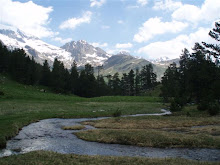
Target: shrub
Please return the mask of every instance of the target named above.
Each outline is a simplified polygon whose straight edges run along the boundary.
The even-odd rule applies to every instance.
[[[175,100],[174,100],[171,102],[170,111],[173,112],[181,111],[182,108],[180,104]]]
[[[208,104],[208,109],[207,109],[209,114],[213,116],[218,114],[220,111],[220,106],[218,102],[216,101]]]
[[[0,91],[0,96],[3,96],[4,94],[4,92]]]
[[[202,102],[198,104],[197,109],[200,111],[204,111],[208,109],[209,105],[209,103],[205,101],[202,101]]]
[[[121,116],[122,113],[121,110],[117,109],[114,113],[113,111],[113,117],[117,117]]]

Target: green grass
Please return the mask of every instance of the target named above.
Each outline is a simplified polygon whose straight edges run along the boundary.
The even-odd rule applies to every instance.
[[[0,75],[0,89],[4,94],[4,96],[0,96],[0,148],[5,147],[6,141],[17,134],[22,127],[38,120],[49,118],[72,118],[89,117],[112,116],[116,110],[120,110],[122,113],[122,115],[128,114],[145,113],[155,113],[160,112],[160,108],[164,106],[158,102],[159,98],[141,97],[103,97],[91,98],[87,99],[76,96],[70,96],[52,93],[50,90],[44,87],[34,86],[27,86],[17,83],[6,78]],[[40,91],[41,89],[45,89],[46,93]]]
[[[126,165],[163,165],[165,164],[174,165],[216,165],[219,163],[217,162],[203,162],[188,160],[177,158],[175,159],[171,158],[167,158],[153,159],[149,158],[133,157],[120,157],[98,156],[84,156],[68,154],[60,154],[52,152],[44,151],[38,151],[34,152],[31,152],[26,154],[10,156],[11,157],[0,158],[0,164],[3,165],[19,165],[17,164],[26,165],[58,165],[81,165],[85,164],[94,165]]]

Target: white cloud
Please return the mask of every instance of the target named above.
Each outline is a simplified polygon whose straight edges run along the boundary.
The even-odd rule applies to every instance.
[[[110,26],[104,25],[102,25],[101,28],[104,29],[110,29]]]
[[[17,2],[18,1],[13,2],[12,0],[1,0],[0,10],[1,18],[1,23],[4,24],[10,25],[18,28],[24,31],[29,34],[31,34],[38,37],[46,37],[55,35],[55,34],[52,30],[47,27],[50,21],[49,14],[53,11],[53,7],[45,7],[38,5],[31,1],[25,3]]]
[[[125,49],[133,47],[134,46],[130,43],[128,43],[120,44],[118,43],[114,46],[118,49]]]
[[[137,0],[137,3],[141,5],[142,6],[146,6],[144,5],[148,4],[148,0]]]
[[[208,34],[210,29],[206,28],[199,28],[198,31],[195,32],[188,35],[180,35],[173,39],[168,41],[162,42],[155,42],[148,45],[139,49],[137,52],[141,55],[143,55],[149,59],[154,59],[165,56],[171,58],[177,58],[180,56],[183,49],[186,48],[190,50],[194,45],[196,42],[200,42],[204,41],[208,43],[212,43],[214,41],[209,36]]]
[[[133,40],[140,43],[146,41],[150,40],[152,38],[156,35],[168,33],[176,33],[181,31],[187,27],[188,25],[187,23],[177,22],[179,21],[165,22],[161,22],[161,18],[155,17],[156,18],[151,18],[147,21],[144,23],[143,23],[142,27],[139,28],[139,32],[138,33],[134,35],[134,39]]]
[[[91,4],[90,3],[90,7],[100,7],[107,1],[105,0],[99,0],[101,1],[97,0],[90,0]]]
[[[76,18],[72,18],[65,21],[58,27],[61,29],[65,29],[69,28],[70,29],[74,29],[78,26],[79,26],[84,23],[89,23],[91,22],[92,12],[88,11],[87,11],[83,13],[82,17]]]
[[[107,43],[103,43],[95,42],[90,44],[93,45],[95,47],[107,47],[109,45]]]
[[[122,20],[118,20],[117,23],[120,24],[124,24],[124,21]]]
[[[68,42],[72,41],[72,38],[68,38],[64,39],[60,37],[56,37],[52,39],[55,41],[57,41],[63,44],[67,43]]]
[[[199,7],[192,5],[187,5],[189,4],[184,5],[176,10],[172,15],[172,18],[176,20],[183,20],[188,21],[193,23],[197,23],[201,21],[210,23],[220,18],[220,1],[218,0],[205,0],[201,7]]]
[[[154,10],[164,10],[173,11],[179,8],[183,5],[182,2],[178,1],[168,0],[157,0],[159,1],[155,1],[155,3],[153,7]]]

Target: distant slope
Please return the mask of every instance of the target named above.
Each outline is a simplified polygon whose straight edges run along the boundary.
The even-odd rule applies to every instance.
[[[104,63],[103,68],[102,74],[105,75],[111,74],[112,75],[117,72],[121,75],[123,74],[121,73],[127,73],[132,69],[135,71],[137,69],[141,70],[143,66],[150,64],[151,62],[148,61],[144,59],[136,58],[130,55],[124,54],[118,54],[113,56],[112,56]],[[155,72],[157,75],[159,80],[162,76],[166,68],[166,67],[153,64],[152,63]]]

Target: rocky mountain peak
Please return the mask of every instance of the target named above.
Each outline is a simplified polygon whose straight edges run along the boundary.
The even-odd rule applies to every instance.
[[[76,42],[74,41],[70,41],[72,42],[67,43],[61,47],[63,49],[71,53],[71,55],[74,59],[77,62],[78,66],[83,66],[87,63],[89,63],[93,66],[98,66],[103,64],[111,55],[110,55],[100,48],[96,47],[95,47],[91,45],[87,42],[83,40],[80,40]]]

